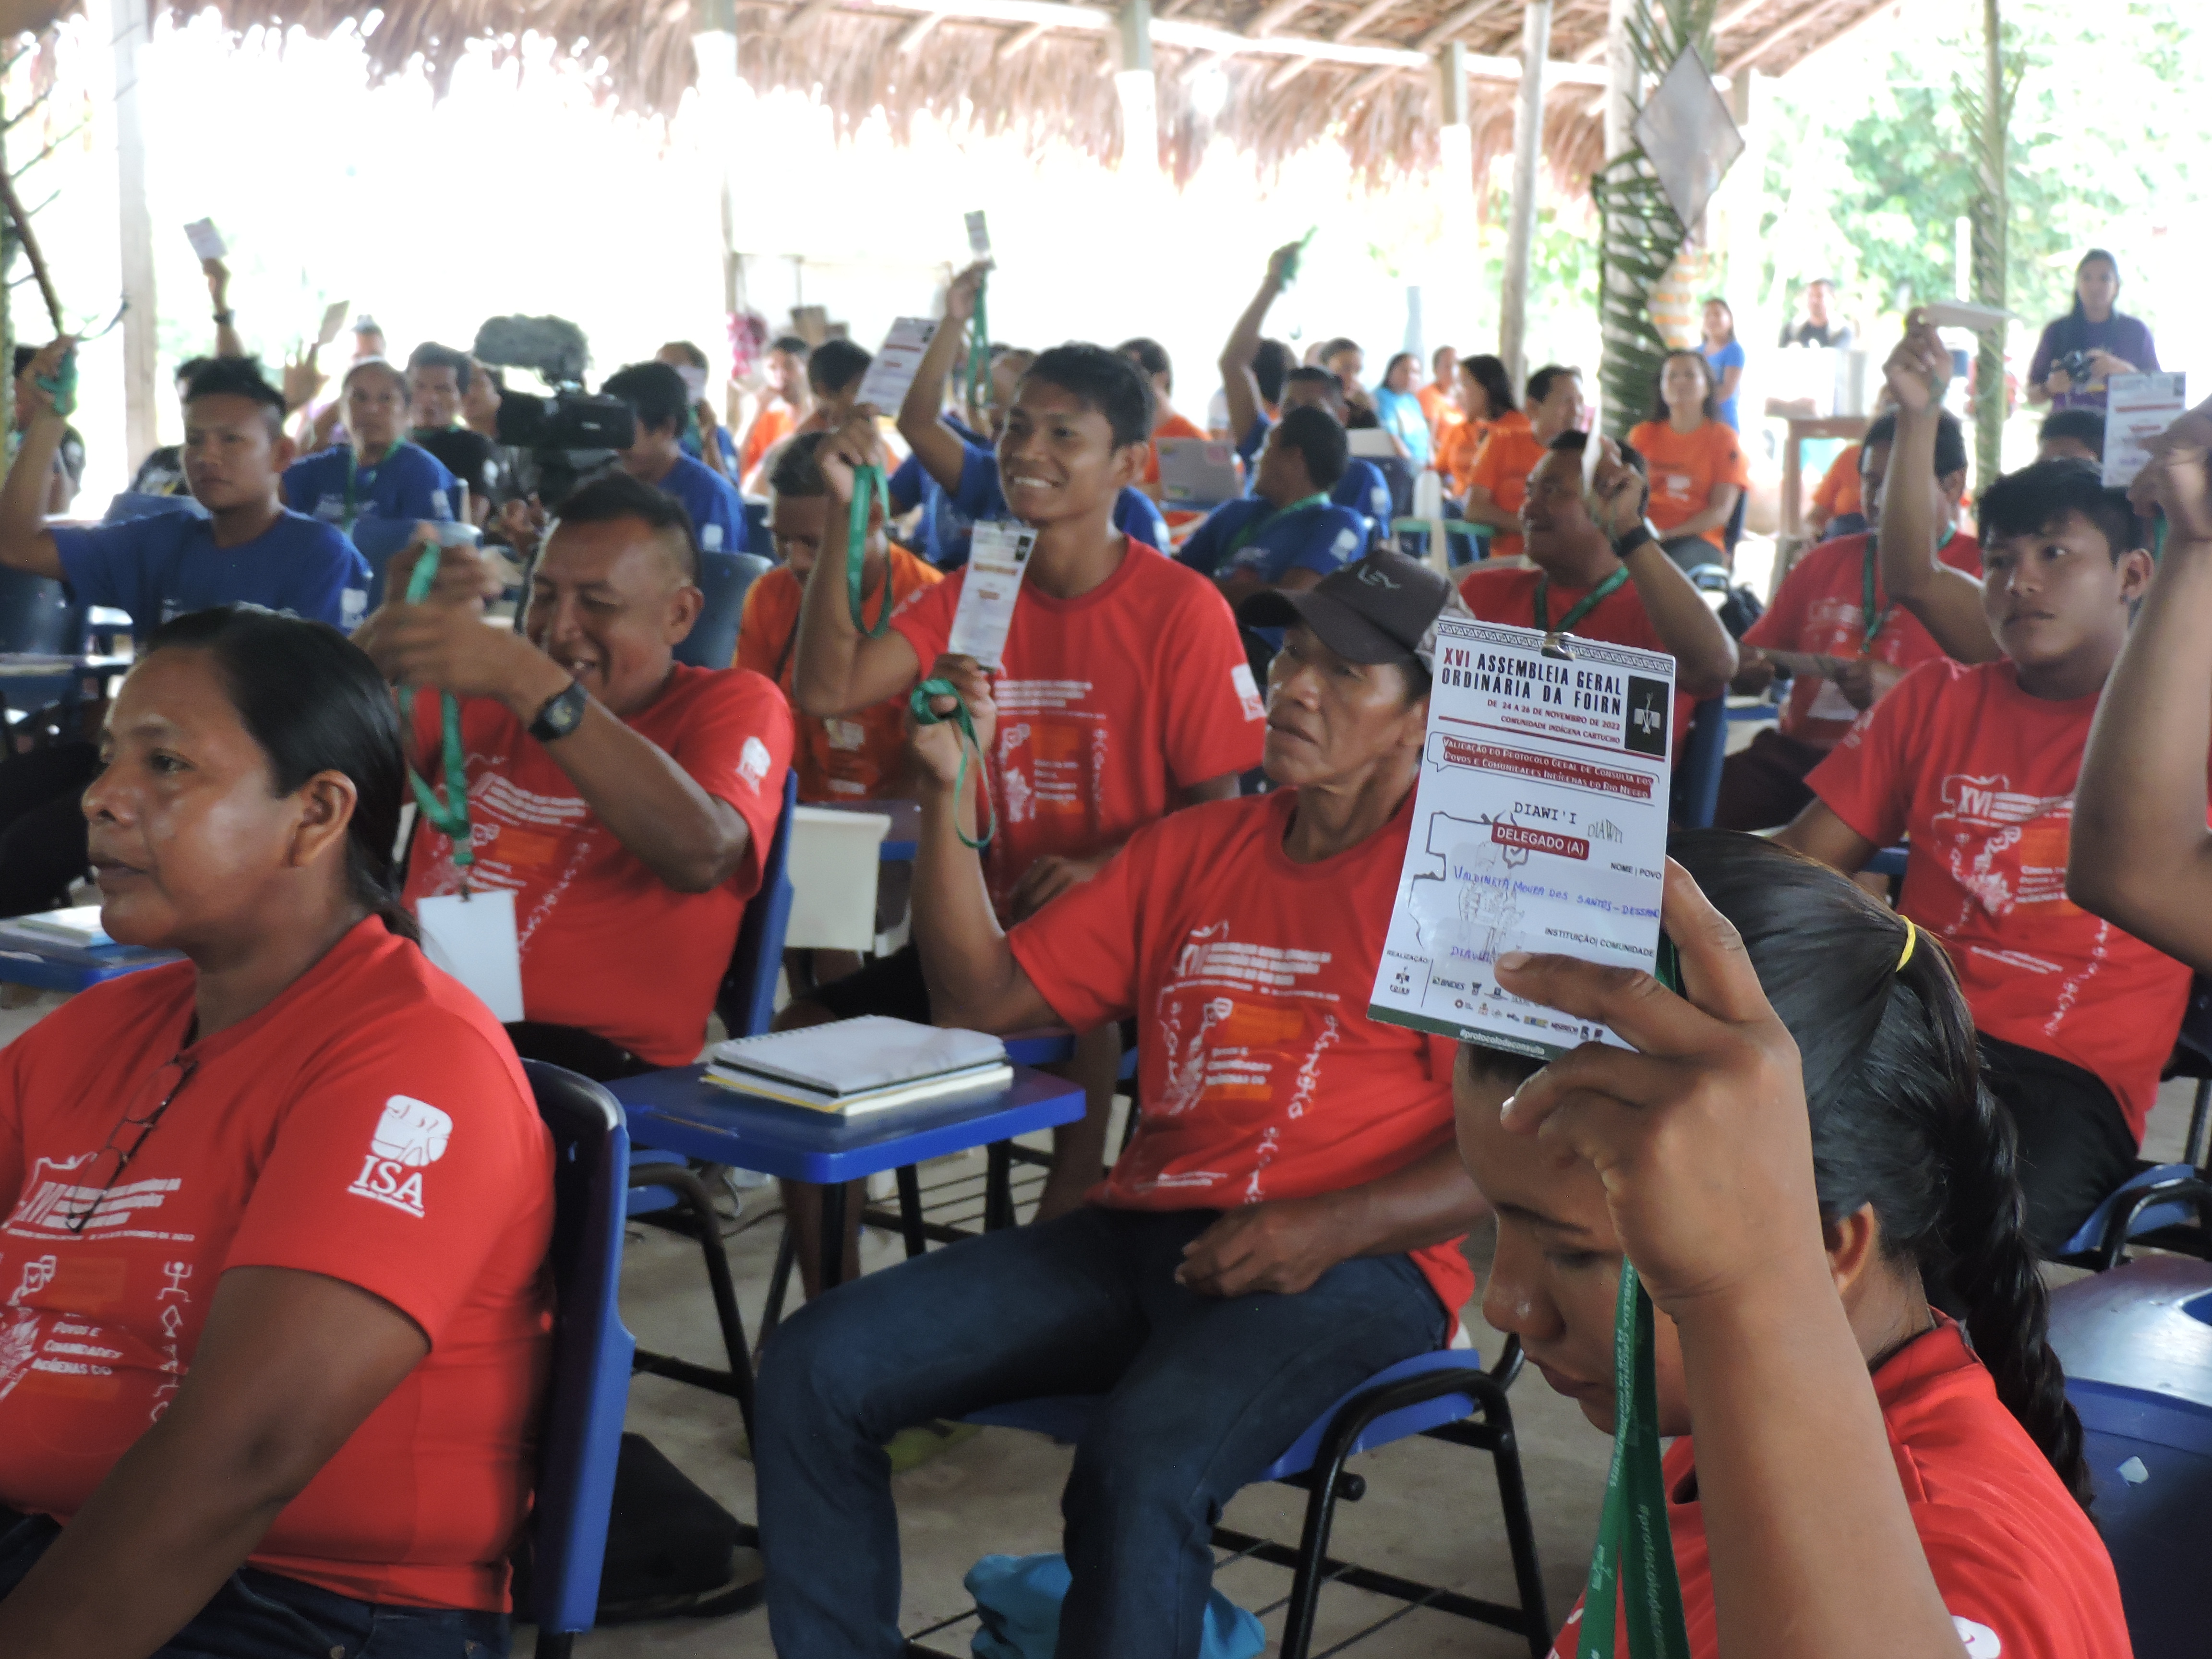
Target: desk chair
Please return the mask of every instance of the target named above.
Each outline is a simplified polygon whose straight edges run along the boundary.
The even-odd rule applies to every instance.
[[[555,1146],[555,1218],[550,1257],[556,1293],[553,1361],[531,1525],[533,1547],[532,1605],[517,1610],[538,1625],[536,1659],[568,1659],[575,1633],[591,1628],[594,1620],[634,1348],[633,1338],[621,1322],[617,1297],[623,1234],[623,1198],[629,1176],[629,1146],[623,1110],[601,1085],[543,1062],[524,1061],[524,1068]]]
[[[1310,1493],[1300,1542],[1295,1548],[1217,1524],[1212,1535],[1214,1547],[1291,1569],[1294,1575],[1279,1650],[1280,1659],[1308,1659],[1321,1584],[1333,1582],[1521,1633],[1535,1659],[1549,1652],[1553,1638],[1506,1391],[1523,1363],[1517,1339],[1509,1339],[1497,1364],[1486,1371],[1472,1350],[1442,1350],[1422,1354],[1386,1369],[1337,1401],[1256,1478],[1303,1487]],[[1334,1559],[1327,1553],[1336,1503],[1364,1498],[1365,1478],[1345,1468],[1349,1456],[1418,1435],[1486,1451],[1493,1457],[1520,1605],[1510,1607]],[[1080,1439],[1104,1397],[1070,1395],[1014,1402],[972,1413],[967,1421],[1041,1431],[1066,1444]],[[909,1643],[910,1656],[933,1653]]]
[[[701,585],[706,601],[689,635],[674,648],[675,659],[689,665],[726,670],[734,663],[739,625],[745,597],[752,582],[771,568],[770,560],[752,553],[705,553],[701,556]]]
[[[742,500],[746,534],[746,551],[772,558],[773,540],[769,526],[770,503],[765,497],[743,496]]]
[[[85,647],[86,609],[73,600],[62,582],[0,567],[0,653],[68,656],[80,654]]]
[[[1724,691],[1698,702],[1674,776],[1671,803],[1675,821],[1685,828],[1709,828],[1713,823],[1725,758],[1729,713]]]

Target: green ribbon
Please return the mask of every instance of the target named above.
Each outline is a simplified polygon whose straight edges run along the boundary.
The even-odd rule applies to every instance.
[[[1549,620],[1549,576],[1540,574],[1534,597],[1534,627],[1547,635],[1568,633],[1597,605],[1629,581],[1630,574],[1625,564],[1617,568],[1571,608],[1554,630]]]
[[[956,831],[964,847],[980,852],[988,848],[996,831],[995,805],[990,801],[987,781],[978,780],[989,818],[981,839],[971,839],[958,822],[958,805],[969,775],[970,750],[980,764],[981,753],[969,711],[953,683],[940,678],[924,678],[912,691],[908,706],[918,726],[927,726],[951,720],[956,721],[964,739],[954,792]],[[951,697],[956,707],[950,715],[940,715],[933,706],[933,698]]]
[[[433,787],[410,765],[409,781],[423,817],[452,841],[452,862],[465,869],[474,862],[465,783],[465,757],[462,744],[459,699],[450,692],[442,694],[444,792]],[[410,573],[404,599],[410,605],[423,603],[435,580],[442,548],[434,543],[425,548]],[[415,687],[401,685],[398,695],[403,728],[412,732]],[[465,897],[468,890],[465,874],[462,891]]]
[[[1599,1535],[1586,1585],[1577,1659],[1613,1659],[1617,1589],[1632,1659],[1689,1659],[1689,1647],[1666,1506],[1657,1421],[1654,1307],[1632,1264],[1624,1255],[1616,1314],[1615,1353],[1616,1425]],[[1662,933],[1655,976],[1678,994],[1681,987],[1674,945]]]
[[[855,629],[866,638],[878,638],[887,631],[894,605],[890,573],[887,565],[876,622],[871,626],[866,620],[864,601],[866,554],[871,506],[880,501],[886,523],[891,515],[886,477],[880,468],[866,465],[854,468],[854,487],[848,514],[847,560],[850,614]]]

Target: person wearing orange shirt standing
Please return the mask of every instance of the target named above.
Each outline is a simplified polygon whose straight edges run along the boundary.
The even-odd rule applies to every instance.
[[[1670,352],[1662,363],[1656,417],[1632,428],[1629,440],[1647,459],[1651,483],[1650,518],[1662,534],[1668,556],[1686,569],[1710,563],[1727,564],[1729,557],[1724,532],[1750,478],[1736,433],[1719,418],[1712,368],[1697,350]]]
[[[1514,557],[1523,551],[1520,520],[1529,475],[1555,438],[1579,428],[1585,411],[1579,370],[1555,364],[1539,368],[1526,382],[1526,414],[1508,409],[1497,416],[1468,476],[1462,511],[1467,520],[1494,527],[1490,553],[1492,557]]]

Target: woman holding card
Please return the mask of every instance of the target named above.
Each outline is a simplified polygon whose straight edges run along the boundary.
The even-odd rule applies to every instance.
[[[113,705],[85,806],[106,929],[119,942],[177,950],[186,958],[89,989],[0,1051],[0,1199],[9,1296],[0,1312],[0,1654],[236,1654],[316,1659],[335,1651],[417,1656],[507,1650],[507,1553],[524,1520],[550,1311],[541,1275],[552,1216],[550,1148],[512,1048],[484,1006],[424,958],[394,897],[392,861],[406,775],[391,696],[369,658],[328,626],[244,606],[191,612],[155,630]]]
[[[1503,1052],[1463,1048],[1456,1085],[1462,1152],[1501,1221],[1485,1312],[1598,1427],[1616,1426],[1613,1328],[1620,1261],[1632,1261],[1656,1308],[1656,1434],[1679,1437],[1663,1461],[1666,1513],[1692,1656],[2002,1655],[2008,1659],[2123,1659],[2130,1650],[2111,1561],[2088,1517],[2081,1432],[2045,1336],[2045,1291],[2022,1230],[2010,1122],[1979,1084],[1972,1027],[1947,957],[1936,943],[1832,872],[1747,835],[1699,831],[1675,838],[1662,916],[1680,960],[1682,994],[1565,957],[1501,956],[1500,982],[1531,1000],[1609,1024],[1633,1049],[1590,1043],[1545,1067]],[[1575,1652],[1584,1609],[1577,1607],[1554,1651]]]

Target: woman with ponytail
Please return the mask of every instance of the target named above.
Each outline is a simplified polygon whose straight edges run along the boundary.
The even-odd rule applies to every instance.
[[[1678,1437],[1664,1459],[1667,1514],[1695,1659],[2125,1659],[2130,1650],[2112,1566],[2089,1518],[2081,1434],[2045,1337],[2045,1297],[2023,1224],[2009,1121],[1980,1084],[1972,1030],[1947,958],[1933,940],[1832,871],[1753,836],[1703,830],[1674,839],[1662,921],[1680,955],[1682,990],[1565,957],[1501,955],[1499,981],[1519,996],[1608,1024],[1632,1048],[1589,1043],[1548,1066],[1466,1045],[1456,1080],[1461,1151],[1500,1221],[1484,1312],[1600,1428],[1614,1427],[1614,1309],[1624,1255],[1656,1308],[1657,1434]],[[1577,1607],[1555,1652],[1573,1656],[1587,1608]]]
[[[332,627],[240,605],[185,614],[155,629],[108,712],[99,775],[82,797],[105,930],[118,942],[176,951],[183,958],[88,990],[0,1051],[0,1655],[313,1656],[374,1650],[395,1657],[507,1650],[507,1553],[526,1516],[534,1407],[550,1323],[541,1274],[551,1222],[550,1147],[511,1046],[486,1007],[425,959],[396,900],[392,855],[407,782],[391,695],[371,660]]]

